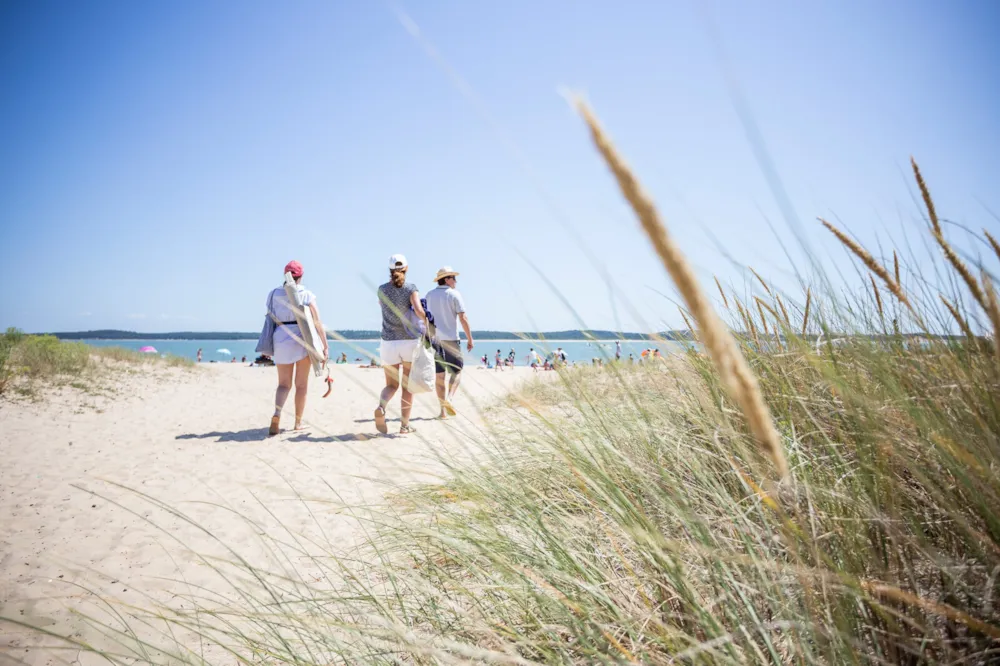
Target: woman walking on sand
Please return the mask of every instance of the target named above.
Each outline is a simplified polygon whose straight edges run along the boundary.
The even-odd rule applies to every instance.
[[[275,409],[270,424],[269,435],[276,435],[279,431],[281,413],[294,381],[295,389],[295,430],[300,430],[305,407],[312,362],[302,342],[302,337],[284,286],[279,286],[271,291],[267,299],[268,316],[274,320],[276,326],[273,338],[273,360],[277,367],[278,385],[275,396]],[[316,296],[301,284],[303,269],[300,263],[294,260],[285,265],[284,272],[292,275],[302,304],[310,309],[317,333],[322,341],[324,358],[328,351],[328,344],[316,302]]]
[[[400,434],[414,433],[415,429],[409,423],[412,405],[412,396],[408,384],[412,362],[421,334],[408,320],[407,314],[411,309],[416,316],[426,324],[426,315],[420,300],[420,295],[415,285],[406,281],[408,266],[406,258],[401,254],[393,254],[389,261],[390,281],[378,287],[378,296],[382,314],[382,324],[380,354],[385,376],[385,387],[381,392],[379,404],[374,413],[377,430],[383,434],[388,432],[385,407],[400,387],[400,372],[402,376],[401,417]]]

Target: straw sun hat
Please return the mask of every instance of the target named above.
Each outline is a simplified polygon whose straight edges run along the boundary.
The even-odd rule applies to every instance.
[[[449,266],[446,266],[439,269],[434,279],[435,282],[448,277],[455,277],[459,275],[459,273]]]

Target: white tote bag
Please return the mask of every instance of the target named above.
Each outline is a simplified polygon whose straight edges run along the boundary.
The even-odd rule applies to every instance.
[[[411,393],[423,393],[435,390],[435,368],[433,352],[423,339],[418,339],[409,377],[408,387]]]

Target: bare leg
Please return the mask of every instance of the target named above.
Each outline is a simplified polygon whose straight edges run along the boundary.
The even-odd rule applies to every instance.
[[[445,373],[436,373],[435,382],[436,393],[441,407],[439,418],[443,419],[446,418],[446,414],[445,405],[446,401],[445,382]]]
[[[402,380],[401,421],[401,429],[409,429],[409,422],[412,406],[412,393],[410,392],[408,382],[412,364],[403,362],[402,366],[403,382]]]
[[[295,408],[296,412],[295,425],[296,430],[301,429],[301,423],[306,403],[308,387],[309,375],[311,371],[311,359],[307,356],[295,364],[295,375],[294,379],[295,389]]]
[[[277,364],[278,382],[278,386],[276,390],[275,401],[275,409],[271,421],[269,432],[271,436],[278,434],[279,430],[281,412],[286,401],[291,388],[294,368],[294,364]]]
[[[461,371],[455,373],[451,376],[450,381],[448,393],[449,400],[453,399],[454,395],[455,395],[460,384],[462,373]]]
[[[379,405],[376,409],[374,415],[377,429],[380,433],[387,434],[387,426],[385,420],[385,408],[396,392],[399,387],[399,373],[398,366],[383,366],[386,384],[381,393]]]

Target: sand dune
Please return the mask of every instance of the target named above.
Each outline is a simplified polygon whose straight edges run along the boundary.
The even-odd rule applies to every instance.
[[[87,638],[95,633],[66,610],[98,595],[141,606],[166,600],[195,585],[219,585],[209,568],[185,552],[182,542],[201,552],[224,554],[220,541],[250,557],[260,548],[257,529],[287,529],[347,548],[357,537],[357,524],[335,499],[351,505],[378,502],[390,486],[428,479],[440,470],[429,454],[459,455],[469,447],[481,423],[476,406],[486,404],[532,374],[526,367],[501,373],[467,369],[456,420],[436,421],[437,401],[430,393],[418,397],[412,415],[417,434],[398,436],[399,396],[389,410],[390,436],[378,436],[371,416],[382,382],[382,370],[334,365],[334,392],[328,399],[319,398],[326,386],[313,378],[304,432],[291,431],[294,410],[290,397],[279,436],[267,438],[276,370],[215,363],[191,370],[161,369],[123,374],[114,381],[114,397],[96,397],[66,389],[49,391],[40,402],[0,402],[0,615]],[[88,663],[91,656],[36,647],[39,637],[0,622],[0,658],[29,664]],[[207,534],[141,496],[139,492],[175,508],[208,530]],[[301,498],[330,500],[307,511]],[[236,514],[252,518],[261,527],[254,527]]]

